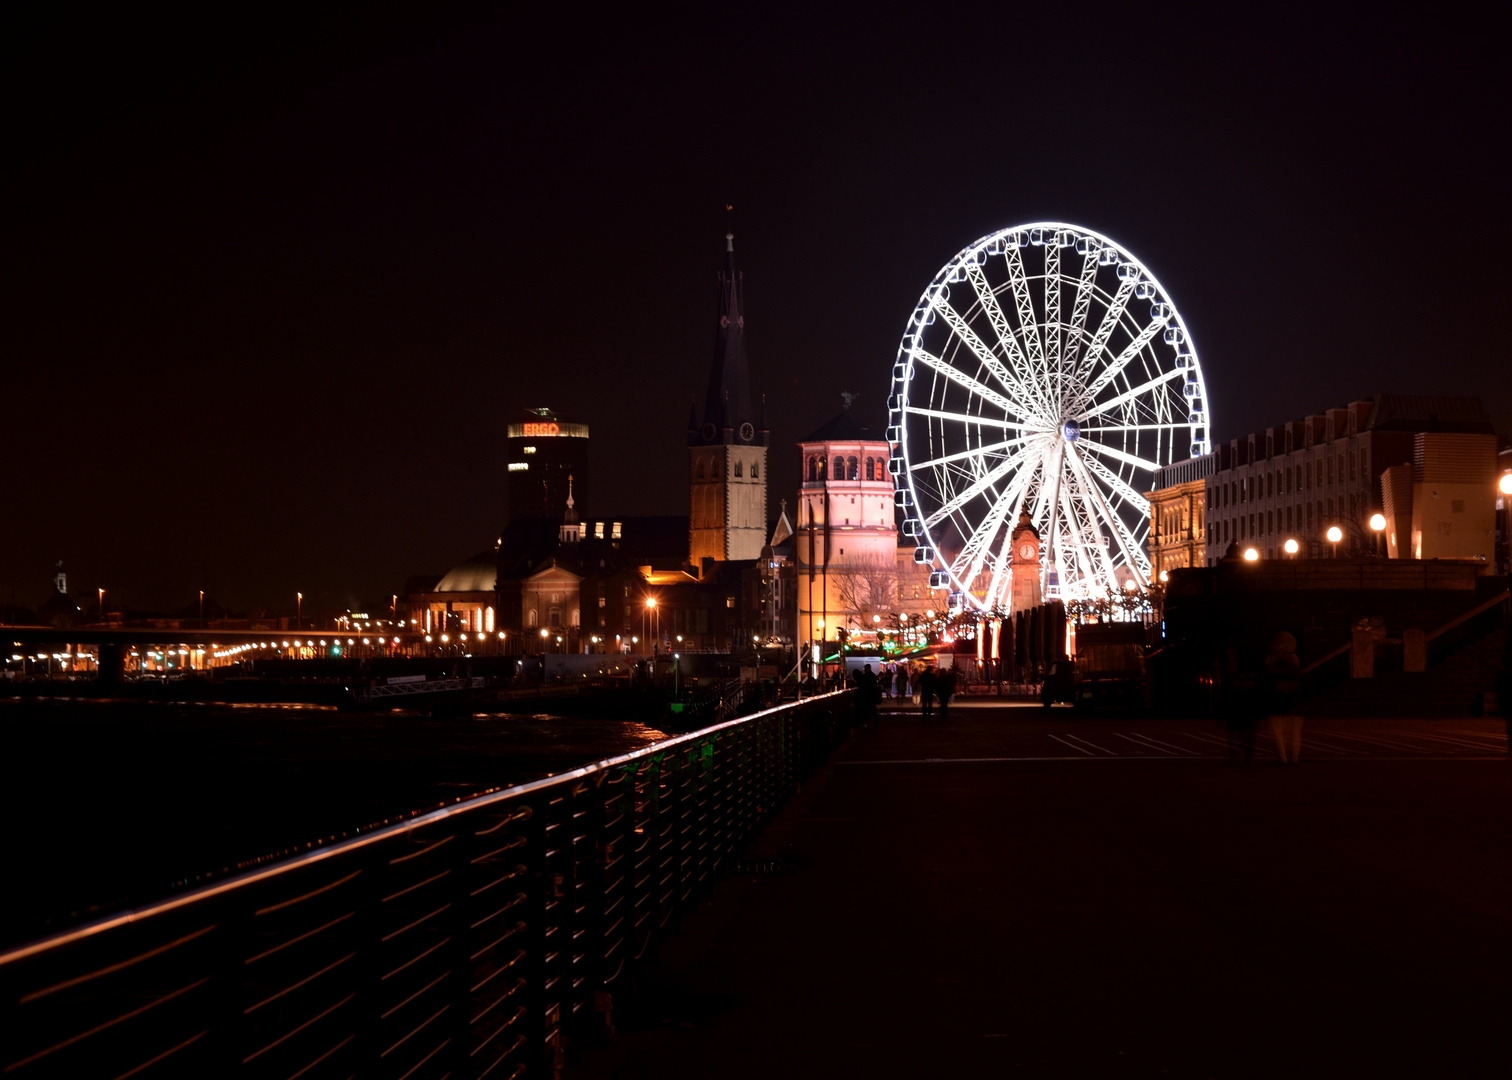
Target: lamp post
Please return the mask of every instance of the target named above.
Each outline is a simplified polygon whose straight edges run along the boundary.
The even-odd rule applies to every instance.
[[[203,631],[205,627],[204,612],[204,589],[199,589],[199,615],[200,627]]]
[[[1256,562],[1259,558],[1259,551],[1252,546],[1245,549],[1243,553],[1243,557],[1246,562]]]
[[[98,615],[100,623],[104,624],[106,621],[103,605],[103,598],[106,591],[101,586],[98,590]]]
[[[1332,558],[1337,559],[1337,544],[1342,538],[1342,532],[1338,526],[1330,526],[1326,533],[1326,538],[1332,543]]]
[[[296,629],[302,629],[302,600],[303,596],[302,592],[296,592],[297,606]]]
[[[1369,525],[1374,534],[1373,541],[1373,552],[1378,556],[1382,554],[1381,549],[1382,534],[1386,526],[1386,520],[1380,512],[1372,514],[1369,520]]]
[[[1505,572],[1509,559],[1505,557],[1509,549],[1509,524],[1512,524],[1512,472],[1506,472],[1500,476],[1497,488],[1500,497],[1497,501],[1501,503],[1499,529],[1501,545],[1500,569]],[[1493,551],[1493,564],[1497,563],[1497,552]]]
[[[1294,538],[1288,538],[1285,542],[1284,549],[1289,558],[1294,559],[1299,549],[1298,541]]]

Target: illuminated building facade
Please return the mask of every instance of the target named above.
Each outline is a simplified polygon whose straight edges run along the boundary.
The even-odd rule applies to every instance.
[[[900,546],[894,511],[894,484],[888,469],[890,445],[861,426],[849,412],[849,402],[839,415],[800,442],[803,472],[793,544],[799,643],[837,641],[841,630],[856,643],[881,629],[892,630],[932,608],[943,609],[929,589],[929,565],[915,562],[912,543]]]
[[[716,562],[757,560],[767,540],[767,451],[770,440],[763,407],[760,414],[753,408],[745,339],[743,280],[735,266],[732,234],[727,234],[725,267],[719,274],[719,313],[713,361],[701,420],[695,407],[690,410],[688,430],[690,500],[689,563],[700,573],[708,559]]]
[[[1155,471],[1152,488],[1146,495],[1150,503],[1150,523],[1148,545],[1151,568],[1151,584],[1163,583],[1171,570],[1207,565],[1206,511],[1207,481],[1217,467],[1218,455],[1210,454],[1173,463]]]
[[[1462,557],[1491,559],[1496,441],[1490,419],[1477,398],[1382,394],[1233,440],[1216,448],[1202,480],[1203,563],[1214,565],[1233,543],[1241,550],[1253,547],[1261,559],[1282,558],[1287,539],[1297,540],[1299,557],[1327,556],[1333,550],[1326,531],[1336,525],[1341,532],[1340,551],[1369,551],[1411,558]],[[1179,462],[1156,475],[1182,482],[1184,462]],[[1368,522],[1378,512],[1387,517],[1385,535],[1378,537]],[[1165,488],[1150,492],[1152,506],[1167,500]],[[1383,503],[1383,486],[1392,505]]]
[[[569,483],[577,506],[591,508],[589,472],[589,425],[565,420],[552,410],[545,408],[526,409],[522,423],[507,425],[506,433],[508,518],[512,520],[531,517],[555,517],[560,515],[569,495]]]

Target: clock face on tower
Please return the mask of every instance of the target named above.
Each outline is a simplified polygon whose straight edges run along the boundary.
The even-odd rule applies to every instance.
[[[1021,561],[1032,561],[1035,557],[1035,546],[1032,542],[1026,541],[1021,543],[1018,549],[1018,556]]]

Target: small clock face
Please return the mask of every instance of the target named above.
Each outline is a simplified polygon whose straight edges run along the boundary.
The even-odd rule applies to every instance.
[[[702,438],[706,441],[712,440],[717,432],[712,422],[708,422],[703,425],[701,431]]]
[[[1025,561],[1032,560],[1035,554],[1035,549],[1032,543],[1024,542],[1019,548],[1018,553],[1020,559]]]
[[[742,441],[748,442],[753,439],[755,432],[753,425],[748,422],[741,424],[739,431],[739,436]]]

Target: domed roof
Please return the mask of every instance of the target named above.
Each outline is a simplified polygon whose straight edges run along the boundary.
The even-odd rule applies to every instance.
[[[435,592],[493,592],[496,588],[498,553],[496,549],[492,548],[471,557],[447,573],[436,586]]]

